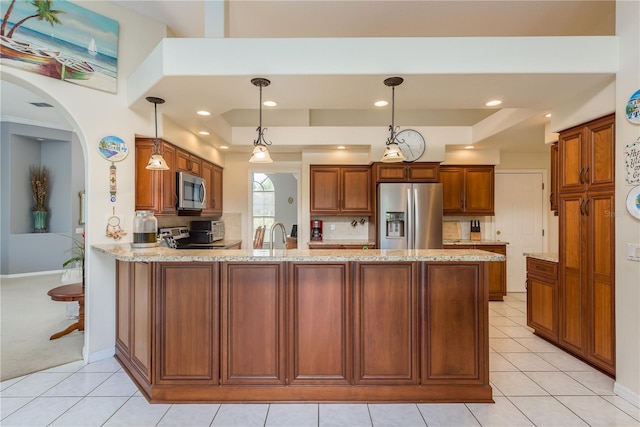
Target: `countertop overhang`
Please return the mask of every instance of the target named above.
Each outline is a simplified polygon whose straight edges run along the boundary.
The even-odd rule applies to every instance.
[[[90,246],[93,250],[111,256],[120,261],[137,262],[280,262],[284,261],[313,262],[351,261],[386,262],[411,261],[450,262],[479,261],[498,262],[507,260],[504,255],[476,249],[435,249],[401,250],[359,249],[355,250],[293,249],[262,250],[238,249],[217,250],[213,249],[198,249],[178,250],[165,247],[141,248],[133,248],[127,243],[119,244],[98,244]]]

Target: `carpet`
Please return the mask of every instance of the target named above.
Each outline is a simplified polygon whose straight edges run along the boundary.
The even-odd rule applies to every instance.
[[[75,331],[56,340],[48,340],[51,335],[66,328],[77,320],[68,318],[68,307],[77,310],[77,303],[56,302],[51,300],[47,293],[50,289],[62,285],[60,273],[34,276],[0,279],[0,380],[2,381],[82,359],[82,350],[84,342],[84,332]]]

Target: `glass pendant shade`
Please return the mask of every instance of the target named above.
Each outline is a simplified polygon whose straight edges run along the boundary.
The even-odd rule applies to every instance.
[[[162,156],[161,154],[152,154],[148,163],[146,167],[146,169],[151,170],[169,170],[169,167],[165,160]]]
[[[250,163],[272,163],[273,161],[267,148],[263,145],[256,145],[253,151],[249,160]]]
[[[405,157],[399,147],[396,143],[391,143],[386,146],[381,162],[386,163],[394,163],[401,162],[405,161]]]
[[[155,132],[154,148],[153,149],[152,154],[145,169],[152,170],[169,170],[169,167],[165,160],[162,156],[159,151],[158,131],[157,116],[157,104],[162,104],[166,101],[164,99],[156,97],[148,97],[145,99],[149,102],[154,104]]]

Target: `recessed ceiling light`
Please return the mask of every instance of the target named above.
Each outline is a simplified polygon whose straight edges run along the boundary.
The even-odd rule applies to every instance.
[[[467,149],[472,149],[476,148],[472,145],[468,145],[463,148]]]
[[[544,117],[547,118],[549,118],[553,115],[550,113],[546,113]]]
[[[210,132],[206,131],[199,131],[198,133],[201,135],[210,135]]]
[[[278,105],[279,104],[275,101],[269,100],[263,102],[263,105],[267,107],[274,107]]]
[[[219,148],[224,150],[229,149],[229,147],[225,145],[221,145]]]
[[[210,116],[211,114],[210,112],[203,110],[201,110],[197,112],[198,115],[205,116]]]
[[[382,100],[378,101],[377,101],[373,104],[377,107],[383,107],[388,105],[388,101]]]
[[[338,145],[340,146],[337,146],[337,149],[343,150],[347,148],[346,147],[342,145]]]
[[[490,107],[497,106],[503,103],[501,102],[503,101],[495,99],[497,100],[492,100],[488,101],[485,105]]]

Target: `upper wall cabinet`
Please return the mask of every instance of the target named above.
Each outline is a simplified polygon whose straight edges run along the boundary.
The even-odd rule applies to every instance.
[[[370,216],[372,212],[371,179],[371,168],[367,166],[322,166],[310,165],[310,215],[361,215]]]
[[[222,215],[223,206],[222,201],[222,187],[223,183],[222,179],[223,175],[223,168],[204,160],[201,163],[201,177],[205,180],[206,196],[205,202],[206,206],[202,211],[202,215]]]
[[[175,174],[176,160],[176,148],[172,145],[160,140],[159,149],[168,165],[170,169],[163,171],[147,170],[146,166],[154,148],[154,143],[152,139],[136,139],[135,146],[135,159],[136,163],[135,174],[135,210],[153,210],[156,215],[176,215],[176,209],[175,189],[176,181]]]
[[[612,114],[588,123],[561,132],[559,136],[559,192],[565,192],[582,191],[602,188],[606,189],[614,185],[615,155],[615,140],[614,136],[615,116]]]
[[[475,165],[471,166],[440,166],[440,181],[443,185],[443,215],[459,215],[474,216],[478,215],[489,216],[494,216],[494,166],[490,165]]]
[[[550,193],[549,198],[550,206],[550,210],[554,212],[557,217],[558,213],[558,181],[559,159],[559,150],[558,143],[551,144],[550,153]]]
[[[176,172],[184,171],[204,178],[206,191],[206,208],[202,210],[201,215],[222,215],[222,168],[183,150],[161,139],[158,147],[169,167],[169,170],[161,171],[146,170],[146,166],[154,147],[153,139],[145,138],[137,138],[135,145],[136,162],[135,175],[136,190],[135,195],[135,210],[153,210],[156,216],[176,215]]]
[[[439,178],[439,163],[419,162],[417,163],[374,163],[373,168],[376,182],[438,182]]]
[[[176,171],[186,172],[197,176],[201,176],[202,161],[200,158],[184,150],[177,148],[176,153]]]

